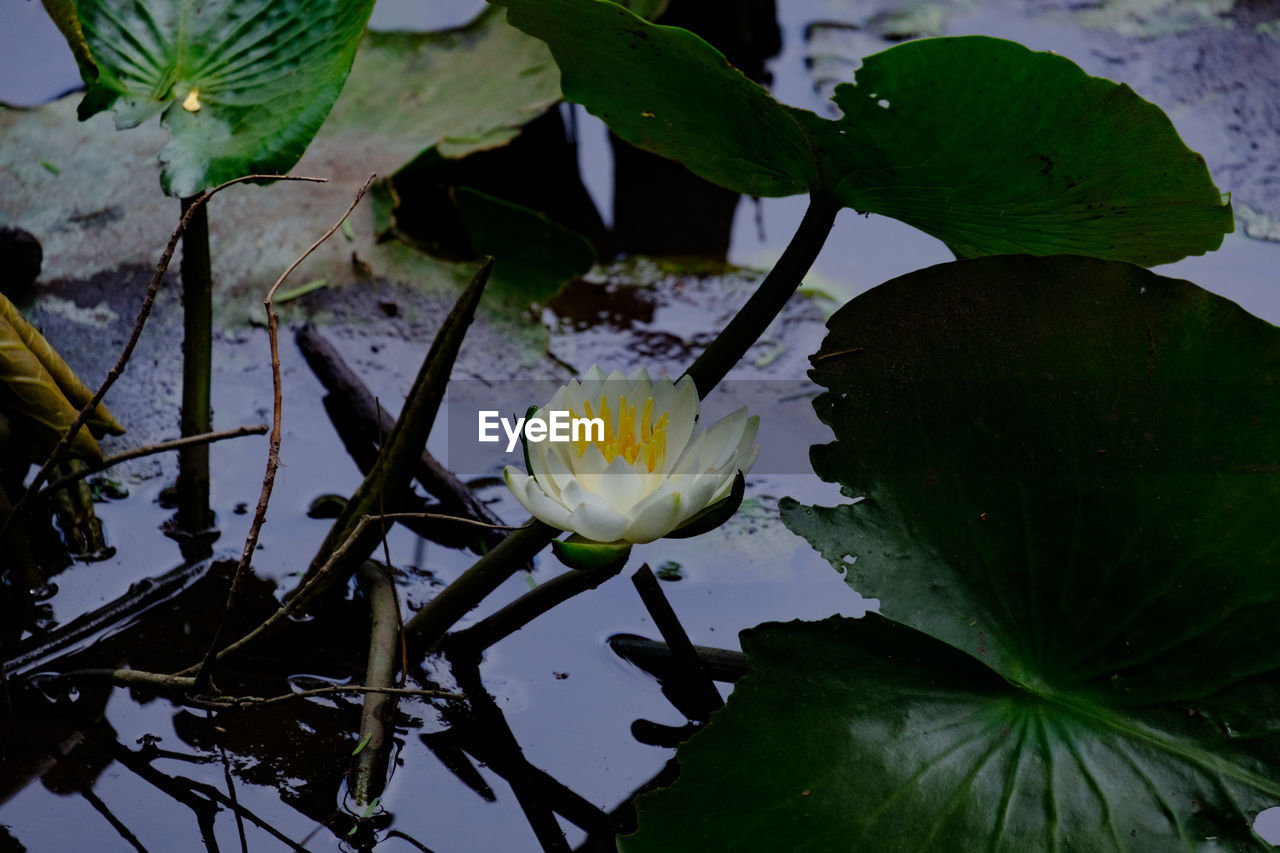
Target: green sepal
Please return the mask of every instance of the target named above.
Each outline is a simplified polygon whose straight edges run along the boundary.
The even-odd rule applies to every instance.
[[[587,540],[576,533],[566,539],[552,541],[552,549],[558,559],[568,567],[584,571],[599,571],[620,569],[629,557],[632,547],[631,543],[600,543]]]
[[[693,537],[711,531],[728,521],[737,511],[743,499],[745,490],[745,480],[743,472],[739,470],[735,477],[729,494],[708,506],[693,516],[685,523],[663,537],[676,539]]]

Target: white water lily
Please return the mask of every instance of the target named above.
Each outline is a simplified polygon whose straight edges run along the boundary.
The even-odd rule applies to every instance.
[[[666,377],[654,382],[643,368],[626,377],[618,371],[608,374],[594,365],[581,382],[573,380],[530,418],[547,421],[547,412],[568,410],[571,418],[601,418],[605,425],[603,437],[592,434],[593,440],[526,442],[529,474],[508,465],[503,476],[517,499],[534,517],[556,528],[572,531],[587,540],[603,543],[647,543],[673,532],[706,508],[730,495],[739,472],[746,474],[760,450],[755,442],[759,419],[742,408],[694,435],[701,406],[693,381],[687,376],[674,383]]]

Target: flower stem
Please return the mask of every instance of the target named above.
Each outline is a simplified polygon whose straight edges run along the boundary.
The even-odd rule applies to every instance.
[[[826,241],[839,208],[838,204],[814,195],[795,234],[779,260],[747,302],[688,369],[685,374],[693,379],[700,397],[706,397],[753,345],[782,310],[799,286]]]
[[[532,521],[529,525],[516,529],[419,610],[403,627],[410,654],[417,654],[431,649],[453,625],[551,542],[560,531],[539,521]]]
[[[184,338],[183,343],[183,388],[181,418],[181,434],[184,438],[211,432],[211,406],[212,288],[207,209],[203,204],[196,208],[182,239],[183,253],[180,268],[183,291]],[[207,444],[190,444],[179,449],[179,459],[177,528],[182,534],[200,534],[213,523],[209,495],[209,449]],[[196,200],[190,197],[181,199],[182,214],[187,215]],[[204,541],[202,550],[212,552],[209,543]],[[201,553],[193,557],[198,559],[208,555]]]
[[[778,262],[745,305],[686,372],[694,381],[700,397],[705,397],[740,359],[781,311],[800,284],[824,244],[840,206],[822,197],[813,197],[797,231]],[[555,529],[539,521],[532,521],[505,538],[426,604],[405,624],[404,631],[410,652],[416,655],[432,649],[458,620],[495,590],[559,535]]]

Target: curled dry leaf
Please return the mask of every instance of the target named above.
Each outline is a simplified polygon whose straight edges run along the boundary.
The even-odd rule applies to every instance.
[[[25,320],[9,300],[0,294],[0,408],[9,418],[16,430],[27,434],[39,452],[49,452],[73,422],[80,408],[92,399],[93,393],[76,375],[62,358],[33,326]],[[71,444],[71,455],[98,462],[102,456],[94,436],[123,433],[124,429],[101,402],[87,419],[87,429],[82,429]]]

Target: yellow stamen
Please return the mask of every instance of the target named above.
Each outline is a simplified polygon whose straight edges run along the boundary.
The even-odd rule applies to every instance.
[[[582,457],[589,445],[594,445],[601,451],[606,463],[610,463],[620,455],[632,466],[641,458],[649,473],[660,469],[665,460],[666,440],[666,427],[670,416],[664,411],[654,423],[652,397],[647,398],[637,421],[637,407],[629,404],[624,396],[619,399],[617,421],[615,426],[612,408],[602,394],[598,410],[594,411],[589,401],[583,401],[586,418],[600,418],[604,425],[603,435],[598,441],[592,438],[593,433],[588,430],[586,438],[573,442],[578,455]],[[570,409],[570,418],[578,417]]]

